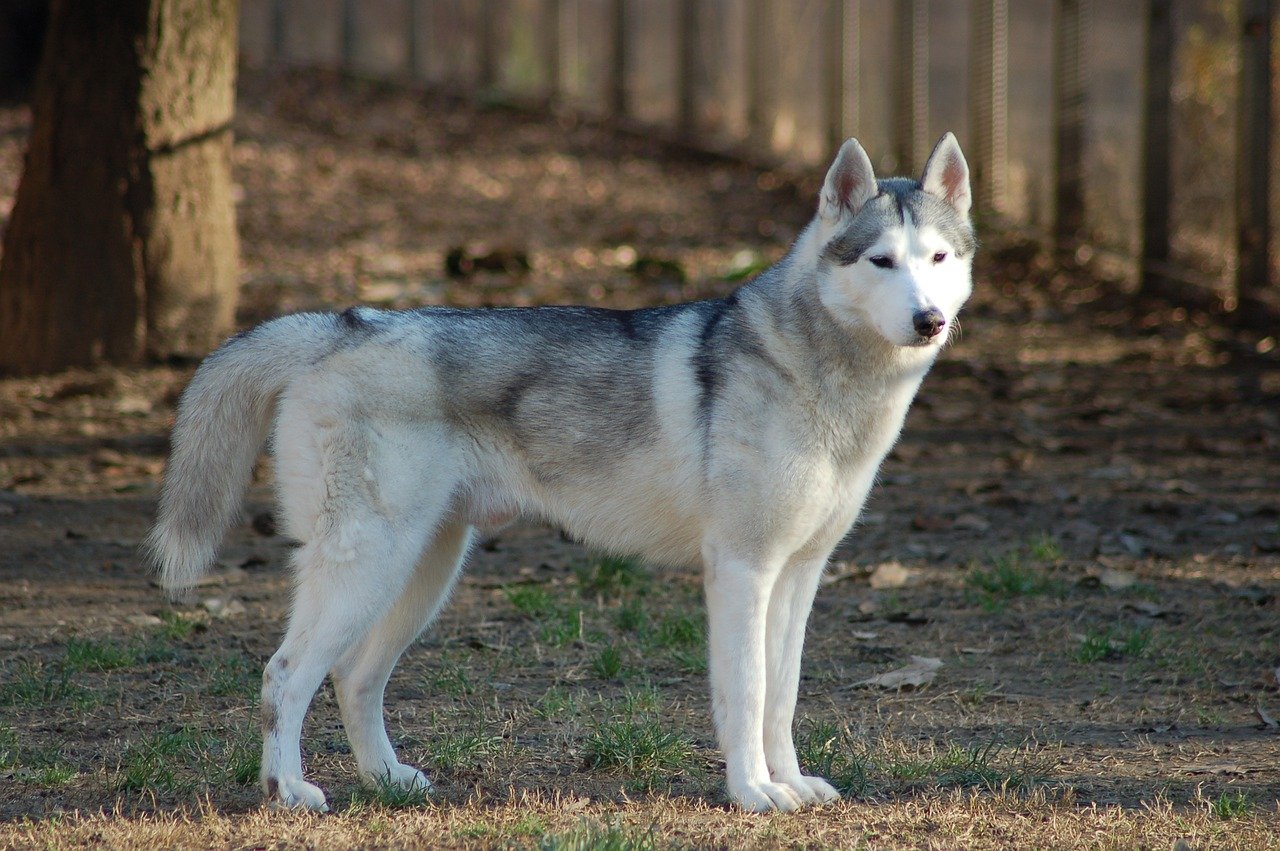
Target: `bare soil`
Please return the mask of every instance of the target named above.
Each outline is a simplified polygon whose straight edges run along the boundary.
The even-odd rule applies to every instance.
[[[898,807],[904,844],[1027,845],[1037,840],[1173,842],[1133,827],[1157,812],[1182,813],[1207,844],[1273,843],[1280,797],[1280,646],[1276,645],[1280,558],[1280,362],[1274,340],[1233,330],[1217,318],[1138,299],[1094,271],[1061,264],[1029,238],[988,228],[961,336],[928,377],[861,522],[842,547],[811,618],[799,715],[815,756],[861,754],[870,773],[849,804],[792,822],[750,821],[750,842],[842,845],[876,840],[874,807]],[[192,368],[182,364],[0,381],[0,843],[111,844],[110,823],[171,844],[282,842],[337,845],[372,841],[367,833],[308,833],[310,822],[270,822],[253,784],[218,775],[256,725],[256,676],[283,631],[289,545],[272,527],[265,463],[242,523],[228,535],[219,574],[188,603],[168,604],[136,552],[151,517],[175,401]],[[629,307],[727,293],[734,277],[780,255],[811,214],[820,175],[758,168],[562,116],[472,104],[309,74],[244,79],[235,152],[243,252],[242,324],[283,312],[352,305],[585,303]],[[656,569],[604,577],[594,556],[549,529],[516,525],[477,550],[451,607],[404,660],[388,690],[388,722],[408,761],[425,765],[437,783],[435,804],[469,814],[431,823],[438,834],[392,834],[391,844],[524,844],[584,813],[659,826],[664,841],[723,845],[732,839],[699,661],[699,577]],[[308,769],[327,790],[345,831],[365,812],[330,692],[315,702],[304,741]],[[590,737],[625,712],[683,736],[693,747],[673,768],[646,773],[594,761]],[[12,203],[29,116],[0,110],[0,214]],[[894,692],[857,683],[909,663],[913,655],[943,661],[931,683]],[[147,834],[144,826],[175,811],[188,813],[211,834]],[[926,758],[958,749],[984,770],[953,775]],[[59,835],[54,814],[106,813]],[[1008,819],[969,837],[951,824],[982,823],[988,809]],[[144,773],[147,752],[177,766],[177,777]],[[86,647],[122,650],[118,662],[78,656]],[[474,738],[458,757],[442,749],[462,731]],[[191,741],[165,752],[162,737],[177,730]],[[1031,827],[1039,813],[1075,828]],[[519,827],[521,801],[542,821]],[[400,825],[424,830],[419,813]]]

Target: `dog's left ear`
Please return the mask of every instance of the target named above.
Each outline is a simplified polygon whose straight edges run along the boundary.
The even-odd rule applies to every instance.
[[[962,216],[968,216],[972,203],[968,165],[953,133],[947,132],[937,144],[926,163],[921,181],[924,190],[946,201]]]
[[[820,194],[819,213],[822,219],[829,224],[837,224],[842,218],[855,216],[867,202],[877,194],[878,188],[872,165],[865,151],[856,139],[850,138],[844,142],[827,174]]]

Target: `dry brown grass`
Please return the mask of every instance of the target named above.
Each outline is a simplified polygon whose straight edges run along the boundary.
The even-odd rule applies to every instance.
[[[597,804],[581,798],[534,795],[506,801],[473,800],[459,806],[430,806],[406,811],[362,806],[331,815],[284,813],[261,809],[237,815],[225,815],[213,807],[134,816],[112,813],[90,815],[72,814],[0,827],[0,848],[160,848],[451,848],[538,847],[551,849],[780,848],[941,848],[1170,849],[1181,839],[1191,849],[1280,849],[1280,815],[1274,810],[1225,821],[1214,815],[1210,800],[1181,808],[1159,800],[1138,809],[1082,805],[1069,797],[1055,801],[1041,792],[1025,796],[950,791],[893,801],[849,802],[794,814],[744,815],[695,801],[659,797],[618,806]]]

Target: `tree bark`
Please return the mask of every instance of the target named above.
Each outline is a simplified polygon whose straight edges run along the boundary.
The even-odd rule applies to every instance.
[[[28,374],[103,363],[130,364],[147,357],[196,356],[206,351],[233,327],[238,250],[231,179],[231,119],[233,114],[238,0],[54,0],[45,50],[33,100],[33,131],[0,262],[0,373]]]

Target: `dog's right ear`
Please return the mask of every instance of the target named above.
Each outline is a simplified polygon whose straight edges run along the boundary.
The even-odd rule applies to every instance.
[[[877,194],[878,188],[871,161],[857,139],[851,138],[844,142],[827,174],[820,194],[819,215],[829,225],[835,225],[843,219],[851,218],[859,212],[865,203]]]

